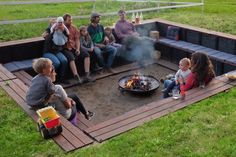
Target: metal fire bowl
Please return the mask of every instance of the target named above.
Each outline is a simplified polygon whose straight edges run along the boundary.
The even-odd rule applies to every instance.
[[[142,75],[140,76],[144,77],[145,81],[147,78],[151,83],[151,88],[149,90],[133,89],[129,89],[125,88],[125,84],[128,80],[133,79],[131,78],[135,75],[127,75],[119,79],[118,84],[119,84],[119,88],[121,91],[121,92],[125,91],[135,94],[148,94],[152,93],[157,89],[159,88],[160,84],[160,82],[154,77],[150,75]]]

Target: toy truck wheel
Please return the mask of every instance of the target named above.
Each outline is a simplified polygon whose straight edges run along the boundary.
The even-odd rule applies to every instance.
[[[57,127],[57,135],[59,135],[62,131],[62,126],[60,125],[58,126]]]
[[[41,127],[40,129],[40,133],[43,138],[46,139],[50,138],[50,134],[48,130],[44,127]]]

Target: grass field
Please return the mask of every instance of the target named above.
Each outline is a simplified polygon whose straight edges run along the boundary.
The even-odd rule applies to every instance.
[[[144,19],[157,18],[161,18],[182,23],[223,32],[232,34],[236,34],[236,18],[235,20],[236,12],[236,1],[232,0],[220,1],[222,0],[206,0],[205,3],[204,11],[202,14],[201,7],[197,7],[177,9],[172,9],[159,12],[143,13]],[[12,11],[7,7],[5,12],[5,7],[1,8],[0,19],[13,19],[30,18],[43,17],[60,16],[67,12],[71,13],[72,15],[87,14],[92,9],[92,5],[88,3],[79,3],[79,7],[76,5],[72,5],[68,3],[63,5],[57,4],[31,5],[34,7],[29,7],[30,5],[18,6],[26,8],[16,9],[12,6],[15,9],[11,9]],[[46,22],[39,23],[29,23],[9,25],[2,25],[0,28],[0,41],[6,41],[40,36],[49,23]],[[97,1],[96,10],[103,12],[107,12],[112,11],[119,10],[122,4],[117,3],[110,5],[106,5],[107,2],[102,3]],[[101,22],[104,25],[111,25],[118,20],[118,16],[112,16],[110,17],[102,17]],[[85,19],[81,20],[77,19],[74,19],[74,23],[78,26],[82,25],[86,25],[89,23],[89,19]],[[125,5],[128,8],[133,6]],[[130,18],[131,18],[131,15],[126,15]],[[194,0],[195,2],[199,2],[198,0]],[[140,5],[135,7],[141,7]],[[84,6],[80,5],[84,4]],[[28,16],[24,15],[27,14]]]
[[[159,157],[167,156],[174,157],[178,156],[185,157],[212,157],[216,156],[225,157],[236,157],[236,124],[236,87],[227,93],[222,93],[164,117],[145,124],[142,126],[104,142],[101,144],[97,144],[66,154],[51,140],[43,140],[36,130],[36,125],[17,105],[14,101],[7,96],[3,90],[0,90],[0,156],[5,157],[15,156],[20,157],[34,156],[39,157],[65,156],[82,157]],[[236,34],[236,0],[205,0],[204,13],[201,13],[201,7],[188,8],[184,9],[173,9],[158,13],[144,13],[144,19],[157,17],[191,25],[232,34]],[[4,41],[39,36],[47,25],[47,23],[30,23],[32,24],[6,25],[0,27],[0,40]],[[111,17],[106,19],[101,19],[104,25],[111,25],[116,19]],[[75,20],[77,26],[88,23],[86,20]]]

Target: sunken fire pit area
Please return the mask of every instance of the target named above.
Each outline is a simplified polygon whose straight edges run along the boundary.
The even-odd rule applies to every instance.
[[[88,109],[95,112],[96,116],[91,120],[93,124],[98,124],[107,120],[114,118],[123,114],[131,110],[136,109],[144,105],[161,99],[162,94],[161,91],[163,84],[161,84],[157,81],[169,74],[175,72],[158,64],[153,64],[147,66],[144,68],[121,73],[116,75],[111,76],[98,80],[94,83],[86,84],[81,86],[77,86],[67,89],[67,93],[77,93]],[[127,85],[128,81],[134,81],[134,87],[125,87],[125,83]],[[138,79],[137,77],[140,77],[140,75],[132,75],[136,73],[140,73],[142,77]],[[150,82],[147,82],[147,78]]]
[[[176,111],[194,103],[202,100],[236,86],[236,80],[228,79],[224,74],[236,69],[236,36],[226,34],[193,27],[172,22],[159,19],[155,19],[136,26],[138,32],[144,36],[149,36],[150,31],[158,31],[160,35],[160,39],[155,41],[155,48],[161,52],[161,59],[150,62],[141,68],[133,63],[114,68],[118,72],[114,74],[109,74],[95,75],[96,82],[66,88],[67,93],[76,92],[89,110],[95,112],[94,118],[90,121],[85,120],[85,118],[79,114],[77,118],[79,123],[77,127],[73,125],[61,116],[61,123],[63,127],[62,135],[52,138],[61,148],[67,152],[92,144],[94,142],[101,142],[139,126],[146,122],[156,119]],[[31,110],[25,101],[25,96],[31,82],[32,76],[28,73],[33,70],[31,64],[33,59],[42,56],[42,48],[44,39],[40,37],[30,39],[0,43],[0,85],[36,123],[38,118],[35,111]],[[158,81],[171,73],[175,73],[179,60],[184,57],[191,57],[191,54],[198,51],[206,52],[212,61],[214,65],[217,76],[212,82],[203,89],[197,88],[188,91],[184,100],[175,100],[172,98],[161,99],[163,84]],[[166,38],[167,33],[169,26],[179,27],[178,41]]]

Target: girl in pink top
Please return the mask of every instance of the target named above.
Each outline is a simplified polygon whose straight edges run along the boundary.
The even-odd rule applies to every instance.
[[[180,84],[180,90],[182,91],[186,91],[193,88],[198,87],[198,86],[207,84],[215,77],[215,73],[213,69],[213,66],[207,54],[199,52],[195,52],[197,53],[192,54],[191,59],[191,72],[187,78],[186,82],[184,83],[185,82],[181,79],[179,80]]]

